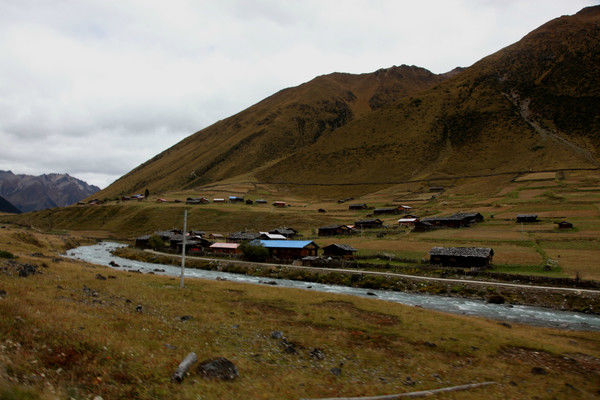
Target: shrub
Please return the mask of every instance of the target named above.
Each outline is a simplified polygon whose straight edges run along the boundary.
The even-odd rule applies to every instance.
[[[13,254],[7,251],[1,250],[0,251],[0,258],[12,259],[16,258]]]
[[[255,245],[248,242],[243,242],[240,247],[243,254],[243,258],[249,261],[263,262],[269,257],[269,253],[268,249],[261,245]]]
[[[154,234],[149,238],[148,242],[150,247],[154,250],[159,250],[164,249],[166,246],[167,248],[166,244],[159,235]]]

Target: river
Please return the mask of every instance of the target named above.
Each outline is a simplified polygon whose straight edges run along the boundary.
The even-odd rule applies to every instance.
[[[575,330],[591,330],[600,331],[600,316],[574,312],[562,311],[530,306],[489,304],[484,301],[451,297],[382,290],[367,289],[282,279],[264,278],[224,272],[185,268],[185,278],[197,278],[213,280],[224,278],[230,281],[257,284],[268,284],[264,282],[275,282],[278,286],[365,297],[388,301],[455,314],[483,317],[500,321]],[[176,266],[136,261],[115,256],[110,252],[126,245],[112,242],[102,242],[97,244],[88,246],[82,246],[67,251],[66,256],[70,258],[81,260],[95,264],[109,266],[111,260],[122,267],[111,267],[119,270],[138,270],[146,273],[150,272],[172,276],[179,276],[181,269]],[[155,271],[159,269],[165,271]]]

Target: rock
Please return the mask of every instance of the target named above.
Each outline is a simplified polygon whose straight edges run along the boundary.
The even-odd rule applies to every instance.
[[[547,375],[547,371],[542,367],[536,366],[537,367],[532,367],[531,372],[532,374],[539,375]]]
[[[219,358],[215,358],[202,361],[198,367],[198,373],[206,378],[222,380],[233,380],[240,375],[239,374],[236,366],[232,362],[227,359],[222,357],[217,357]]]
[[[371,292],[367,292],[367,295],[372,296],[377,296],[375,293]]]
[[[171,350],[176,350],[177,348],[177,347],[168,343],[165,343],[164,346],[166,349]]]
[[[277,282],[275,281],[259,281],[259,283],[270,285],[277,285]]]
[[[141,304],[138,304],[136,307],[135,311],[141,313],[143,312],[143,308]]]
[[[31,264],[20,264],[18,268],[18,275],[21,277],[27,277],[34,274],[38,272],[37,270],[38,266]]]
[[[63,290],[64,289],[61,285],[57,285],[56,288],[60,290]]]
[[[283,332],[279,331],[272,331],[270,335],[271,338],[274,339],[282,339],[284,337]]]
[[[110,275],[109,274],[108,279],[117,279],[117,277],[113,275]]]
[[[508,323],[504,322],[499,322],[498,324],[505,327],[510,328],[512,328],[512,325]]]
[[[341,368],[335,367],[333,368],[331,368],[330,371],[333,375],[337,376],[341,376],[342,372]]]
[[[0,290],[0,298],[4,298],[7,294],[8,293],[4,290]]]
[[[94,397],[93,400],[102,400],[104,399],[100,396],[98,395]]]
[[[179,319],[183,322],[187,321],[192,319],[193,317],[189,315],[183,315],[185,316],[181,316]]]
[[[96,279],[101,280],[106,280],[107,278],[99,273],[97,274],[96,275]]]
[[[487,303],[494,304],[502,304],[506,301],[504,297],[500,295],[491,295],[486,299]]]
[[[325,357],[324,353],[321,349],[317,348],[314,348],[310,353],[310,357],[317,360],[323,360]]]
[[[402,383],[407,386],[413,386],[417,383],[409,376],[407,376],[405,380]]]
[[[436,347],[438,346],[434,343],[427,341],[425,341],[424,344],[425,345],[432,348]]]
[[[283,338],[282,341],[283,347],[284,345],[284,349],[283,351],[288,354],[297,354],[297,344],[293,342],[289,342],[286,338]]]
[[[165,271],[164,269],[156,268],[152,270],[155,272],[165,272]]]
[[[222,277],[217,277],[216,280],[219,281],[227,281],[227,279]]]
[[[114,261],[110,261],[109,264],[110,266],[115,267],[119,267],[121,266]]]

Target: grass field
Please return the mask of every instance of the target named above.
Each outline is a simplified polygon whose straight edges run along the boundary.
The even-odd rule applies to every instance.
[[[2,259],[1,287],[6,293],[0,301],[0,360],[0,399],[43,399],[64,398],[87,399],[100,394],[104,399],[159,398],[190,399],[269,399],[372,395],[420,390],[490,380],[498,382],[495,386],[442,396],[438,398],[480,399],[485,398],[593,398],[600,387],[600,337],[598,333],[561,331],[514,325],[510,328],[492,321],[451,315],[369,299],[235,283],[189,279],[182,291],[174,278],[117,271],[56,257],[67,247],[86,242],[84,237],[44,234],[36,231],[9,227],[0,230],[0,249],[15,254],[17,262],[38,264],[42,273],[20,278]],[[195,351],[201,360],[222,355],[235,363],[241,376],[230,383],[203,379],[194,372],[180,385],[168,381],[177,364],[190,351]],[[271,331],[281,330],[295,349],[287,350],[281,340],[271,339]],[[309,355],[316,347],[323,358]],[[340,368],[340,376],[333,374],[331,368]],[[97,273],[110,279],[97,280]],[[544,375],[531,372],[539,367]],[[183,322],[181,316],[192,317]]]

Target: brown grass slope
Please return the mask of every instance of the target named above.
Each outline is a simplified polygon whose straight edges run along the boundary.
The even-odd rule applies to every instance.
[[[283,90],[242,112],[219,122],[191,136],[130,172],[98,195],[109,196],[150,188],[153,192],[192,188],[232,178],[271,183],[305,183],[338,184],[379,182],[389,184],[407,179],[548,168],[598,167],[600,111],[600,7],[589,7],[572,16],[564,16],[551,21],[525,36],[522,40],[483,59],[465,70],[435,75],[421,68],[402,66],[360,75],[336,73],[319,77],[298,87]]]
[[[258,174],[259,180],[270,182],[306,182],[325,183],[390,182],[432,176],[480,174],[533,169],[597,166],[600,120],[600,70],[600,7],[592,7],[572,16],[562,17],[549,22],[526,36],[520,41],[482,60],[434,88],[375,111],[319,138],[317,142],[304,151],[295,153],[272,168]]]
[[[233,177],[267,165],[271,162],[287,156],[290,152],[314,143],[321,135],[335,129],[364,114],[401,98],[431,87],[445,79],[422,68],[411,66],[400,66],[360,75],[337,73],[321,76],[297,87],[285,89],[269,97],[255,105],[233,116],[218,122],[194,134],[140,166],[118,180],[97,196],[110,196],[142,190],[147,186],[152,192],[194,187],[198,185]]]

